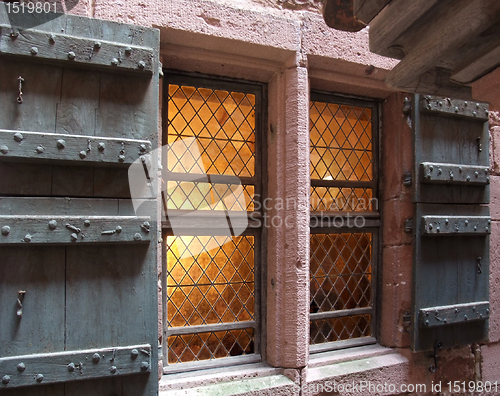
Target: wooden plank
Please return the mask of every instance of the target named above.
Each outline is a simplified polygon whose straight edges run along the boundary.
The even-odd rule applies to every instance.
[[[100,74],[93,71],[65,68],[63,73],[61,97],[60,103],[57,106],[56,133],[75,135],[94,135],[96,127],[96,110],[99,105],[99,88]]]
[[[427,26],[418,39],[416,44],[400,63],[393,68],[386,77],[386,82],[391,88],[401,89],[409,85],[418,77],[433,67],[448,54],[458,50],[476,32],[495,22],[500,9],[500,2],[493,0],[486,0],[479,2],[463,2],[451,9],[447,18],[438,23]]]
[[[431,162],[424,162],[420,164],[421,171],[420,174],[422,178],[419,182],[428,183],[451,184],[476,185],[482,185],[484,186],[490,183],[489,170],[490,169],[483,166],[479,166],[456,164],[451,164]]]
[[[361,21],[367,25],[381,12],[383,8],[387,6],[392,0],[353,0],[353,10],[355,18]]]
[[[43,196],[50,196],[52,188],[52,165],[42,165],[11,163],[4,163],[0,161],[0,195],[20,195]]]
[[[131,216],[135,215],[133,211],[125,214],[118,213],[119,204],[118,200],[108,199],[90,199],[72,198],[20,197],[13,198],[9,197],[0,197],[0,213],[3,215],[16,215],[20,213],[27,215],[52,215],[57,212],[60,215],[73,215],[77,214],[81,216],[116,216],[120,215]]]
[[[483,123],[489,119],[489,107],[487,103],[485,103],[474,101],[467,101],[455,99],[438,97],[428,95],[420,98],[420,108],[422,112],[431,113],[436,113],[442,115],[456,116],[469,118],[477,120]]]
[[[94,196],[97,197],[120,198],[125,199],[130,198],[130,192],[128,174],[128,169],[99,168],[94,168]]]
[[[21,244],[27,245],[48,244],[115,243],[149,243],[151,239],[150,217],[120,216],[49,216],[15,215],[5,216],[1,214],[0,219],[1,228],[0,245]]]
[[[481,55],[473,54],[468,60],[468,62],[460,63],[456,66],[451,76],[452,80],[462,83],[469,83],[476,80],[500,66],[500,43],[495,41],[494,46],[491,50]]]
[[[96,349],[25,355],[4,358],[0,358],[0,372],[3,376],[8,376],[10,381],[6,384],[0,385],[0,389],[27,386],[65,382],[107,377],[116,377],[134,374],[145,374],[151,372],[151,346],[146,344],[121,347],[113,347]]]
[[[410,2],[403,0],[393,0],[370,22],[369,47],[372,52],[385,56],[401,59],[411,50],[403,35],[411,26],[411,33],[415,35],[420,35],[420,24],[414,24],[430,10],[434,8],[436,4],[439,4],[440,0],[415,0]],[[364,2],[369,4],[369,1]]]
[[[86,38],[53,32],[49,32],[32,29],[21,31],[18,36],[11,36],[11,25],[0,25],[0,54],[6,54],[60,62],[64,64],[89,68],[111,69],[115,72],[132,72],[150,77],[153,73],[154,55],[154,49],[130,44],[126,45],[97,38]]]
[[[421,229],[422,235],[462,235],[466,234],[473,235],[487,235],[491,234],[491,218],[488,216],[461,216],[439,215],[428,215],[421,218]]]
[[[54,132],[56,121],[56,109],[60,99],[61,90],[62,68],[45,65],[39,65],[29,62],[18,62],[10,59],[6,61],[2,56],[0,63],[0,104],[0,129],[31,131],[39,131]],[[18,104],[19,85],[18,76],[20,76],[25,80],[22,84],[23,104]]]
[[[489,301],[481,301],[479,302],[473,302],[462,304],[458,304],[443,306],[438,306],[420,309],[419,314],[419,327],[430,327],[447,325],[477,320],[485,320],[489,318]]]
[[[0,269],[0,343],[0,357],[10,357],[33,353],[46,353],[64,350],[65,300],[65,288],[64,284],[65,268],[65,250],[51,247],[34,247],[30,249],[12,246],[1,246],[0,251],[1,260]],[[25,292],[21,299],[22,307],[22,317],[17,315],[19,307],[18,303],[19,291]],[[0,369],[0,377],[3,375]]]
[[[94,180],[94,168],[78,166],[53,166],[52,189],[51,196],[76,197],[90,197],[94,196],[93,182]]]
[[[83,165],[110,165],[127,167],[143,155],[146,161],[150,161],[148,153],[152,150],[151,141],[121,138],[96,137],[87,135],[77,135],[9,130],[0,130],[0,160],[12,160],[25,161],[30,160],[60,162],[72,162]]]
[[[57,384],[55,385],[50,385],[30,387],[28,392],[26,388],[2,389],[2,396],[26,396],[27,394],[30,396],[65,396],[65,388],[64,384]]]

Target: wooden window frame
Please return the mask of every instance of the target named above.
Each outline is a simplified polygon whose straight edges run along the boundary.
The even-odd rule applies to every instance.
[[[262,202],[267,193],[267,178],[264,165],[267,158],[266,141],[264,130],[267,123],[267,85],[263,83],[203,74],[184,72],[176,70],[164,69],[163,89],[162,128],[162,139],[164,146],[168,141],[168,84],[182,84],[211,89],[230,90],[247,93],[254,94],[256,98],[255,115],[255,158],[254,177],[238,177],[243,185],[250,184],[254,186],[254,195],[260,198],[260,209],[256,211],[247,211],[248,227],[241,235],[254,235],[254,295],[255,317],[253,326],[249,326],[247,322],[241,322],[223,323],[211,325],[189,326],[177,328],[175,331],[169,330],[167,318],[167,295],[166,278],[167,274],[166,249],[165,242],[168,236],[173,235],[171,225],[168,219],[162,221],[163,252],[162,273],[162,314],[163,318],[162,329],[163,335],[162,339],[164,374],[169,374],[254,363],[265,361],[266,327],[265,281],[266,277],[266,246],[267,232],[261,221],[263,208]],[[215,331],[234,330],[254,327],[254,354],[211,359],[200,361],[168,364],[168,336],[176,334],[190,334]],[[210,182],[229,183],[236,176],[220,174],[209,174]],[[187,228],[195,229],[194,225],[187,224]],[[210,213],[199,213],[203,216]],[[168,176],[168,171],[163,170]],[[185,235],[189,235],[189,229]],[[194,329],[194,332],[187,329]]]
[[[372,272],[371,309],[356,308],[351,310],[333,311],[309,314],[310,320],[352,315],[357,313],[371,313],[371,336],[309,345],[309,353],[318,353],[377,343],[379,324],[380,300],[377,296],[380,282],[378,268],[381,262],[381,223],[380,206],[378,210],[364,211],[310,211],[310,234],[332,234],[351,233],[355,230],[372,234]],[[372,197],[378,204],[380,199],[379,174],[380,155],[381,103],[375,99],[365,98],[320,91],[311,91],[310,101],[333,103],[343,105],[366,107],[371,108],[372,118],[373,181],[323,180],[311,179],[311,187],[372,188]],[[344,227],[332,227],[333,219],[341,217],[345,223],[349,216],[352,218],[361,215],[365,218],[365,224],[362,228]],[[344,314],[339,316],[338,312]]]

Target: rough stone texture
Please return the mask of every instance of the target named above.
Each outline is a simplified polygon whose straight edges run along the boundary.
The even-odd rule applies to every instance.
[[[278,217],[283,220],[283,227],[269,227],[268,232],[268,245],[273,249],[268,249],[267,316],[267,355],[269,364],[289,368],[303,367],[307,364],[309,337],[309,197],[309,137],[308,116],[309,100],[307,78],[307,70],[303,67],[296,65],[273,79],[270,84],[270,129],[268,137],[268,166],[269,188],[268,195],[273,201],[280,197],[285,203],[289,197],[294,207],[274,208],[268,212],[272,219]]]
[[[482,382],[489,381],[493,383],[496,381],[500,384],[500,361],[499,357],[500,353],[500,343],[491,343],[493,344],[485,345],[481,346],[482,362],[481,366]]]
[[[500,270],[499,266],[500,260],[500,222],[496,221],[492,222],[490,245],[490,308],[489,331],[489,342],[496,342],[500,341]]]
[[[381,298],[381,314],[380,343],[385,346],[396,347],[408,347],[410,344],[409,327],[403,324],[403,316],[406,311],[411,312],[412,290],[412,267],[413,247],[410,245],[402,245],[398,246],[383,247],[382,269]]]

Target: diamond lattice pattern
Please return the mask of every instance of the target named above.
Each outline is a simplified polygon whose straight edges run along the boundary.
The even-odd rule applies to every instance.
[[[205,236],[184,236],[180,237],[168,236],[167,241],[167,319],[169,327],[182,327],[187,326],[248,321],[255,319],[254,296],[254,236],[223,237]]]
[[[377,201],[373,199],[373,190],[369,188],[348,188],[326,187],[318,187],[311,187],[311,211],[369,211],[378,210],[378,206]]]
[[[169,88],[168,107],[168,143],[170,144],[188,137],[195,137],[200,149],[204,168],[202,171],[197,164],[188,158],[169,157],[168,164],[168,171],[184,173],[186,172],[214,174],[223,174],[250,177],[255,175],[255,95],[245,93],[171,84]],[[196,169],[185,169],[184,165],[192,163]],[[190,150],[187,146],[182,156],[190,156]]]
[[[310,145],[311,179],[326,180],[373,181],[373,153],[371,109],[363,107],[310,101]]]
[[[252,328],[248,329],[225,331],[172,336],[168,337],[168,360],[169,364],[207,360],[215,358],[220,358],[232,356],[237,356],[254,353],[254,332]]]
[[[365,315],[356,315],[336,318],[332,318],[310,321],[310,344],[319,344],[327,342],[332,342],[358,338],[363,337],[371,336],[371,315],[367,314]]]
[[[200,210],[221,210],[244,211],[254,211],[254,185],[242,185],[213,183],[167,181],[167,209]]]
[[[339,310],[370,307],[371,303],[372,259],[372,233],[349,233],[335,234],[311,234],[310,239],[310,309],[310,313],[335,311]]]

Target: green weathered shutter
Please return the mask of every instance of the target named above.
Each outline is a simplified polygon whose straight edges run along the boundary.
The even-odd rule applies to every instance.
[[[140,157],[153,162],[154,150],[158,145],[159,34],[157,30],[80,17],[63,15],[27,29],[12,24],[7,11],[7,3],[0,4],[0,390],[11,389],[8,395],[23,395],[29,390],[31,395],[156,395],[158,390],[157,371],[158,350],[157,313],[157,214],[155,200],[150,211],[140,216],[135,214],[131,200],[127,173],[129,165]]]
[[[412,347],[415,351],[432,349],[440,341],[444,347],[449,347],[483,341],[488,337],[489,302],[488,297],[490,216],[487,204],[489,200],[488,109],[487,104],[444,98],[414,96],[413,116],[415,168],[414,173],[414,199],[415,203],[414,230],[414,304],[412,334]]]

